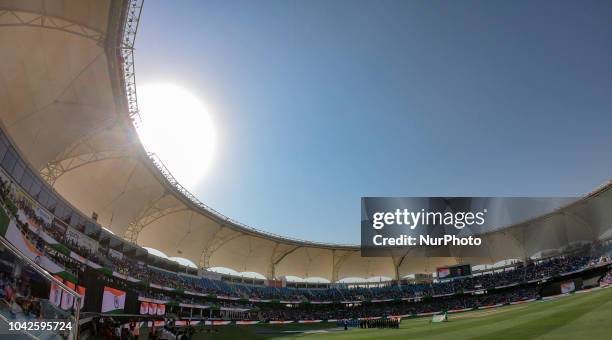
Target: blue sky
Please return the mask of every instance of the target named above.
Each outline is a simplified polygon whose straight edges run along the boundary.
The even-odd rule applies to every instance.
[[[610,17],[612,1],[176,1],[146,0],[137,40],[136,63],[138,85],[165,81],[183,86],[207,104],[218,132],[216,158],[205,179],[191,190],[204,202],[232,218],[273,233],[317,241],[358,244],[361,196],[565,196],[582,194],[612,178],[612,28]],[[190,150],[186,144],[185,151],[197,158],[199,150]]]

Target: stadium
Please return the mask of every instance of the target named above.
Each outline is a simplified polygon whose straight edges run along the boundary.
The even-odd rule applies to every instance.
[[[143,4],[140,0],[0,0],[0,177],[2,181],[0,219],[2,305],[0,334],[38,338],[174,338],[178,333],[195,338],[273,338],[277,337],[352,338],[404,337],[511,338],[606,338],[610,330],[606,318],[612,311],[612,249],[612,182],[605,183],[578,199],[553,211],[479,235],[492,251],[487,257],[413,255],[410,251],[389,257],[365,257],[359,245],[315,242],[278,235],[242,224],[211,208],[182,186],[156,155],[143,146],[137,132],[139,117],[134,56],[134,46]],[[262,275],[258,278],[231,275],[208,270],[218,266]],[[149,253],[147,247],[191,261],[197,268]],[[39,320],[66,320],[68,325],[29,327],[24,323]],[[350,282],[346,279],[382,277],[386,280]],[[290,277],[326,279],[322,281],[292,281]]]

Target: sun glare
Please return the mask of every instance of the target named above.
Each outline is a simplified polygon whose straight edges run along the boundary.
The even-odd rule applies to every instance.
[[[212,120],[204,105],[193,94],[182,88],[172,84],[149,84],[138,88],[138,103],[142,121],[138,129],[138,133],[142,142],[148,151],[156,153],[157,155],[180,183],[191,189],[202,181],[214,158],[216,137]]]

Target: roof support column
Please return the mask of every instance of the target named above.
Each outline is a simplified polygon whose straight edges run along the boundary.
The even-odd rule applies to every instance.
[[[339,271],[343,264],[350,255],[354,254],[355,253],[349,251],[341,255],[336,255],[336,250],[332,250],[333,265],[332,270],[332,278],[331,282],[335,284],[338,280],[339,275]]]
[[[276,268],[278,264],[284,260],[287,256],[302,247],[301,246],[297,246],[287,249],[283,251],[279,251],[280,243],[276,242],[274,247],[270,259],[270,261],[266,275],[268,279],[276,279]]]
[[[210,263],[210,259],[213,254],[217,250],[225,244],[235,239],[244,235],[243,233],[239,232],[230,235],[224,236],[219,236],[220,232],[224,231],[225,228],[222,224],[204,248],[201,254],[200,259],[198,266],[203,269],[207,269],[211,267]]]

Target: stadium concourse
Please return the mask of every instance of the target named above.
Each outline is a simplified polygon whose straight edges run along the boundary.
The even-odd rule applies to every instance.
[[[139,123],[133,54],[142,0],[0,0],[0,167],[1,187],[0,228],[2,246],[0,255],[1,319],[26,321],[35,318],[60,318],[71,321],[74,328],[59,332],[64,336],[138,332],[139,321],[164,326],[247,324],[307,324],[345,320],[403,318],[487,308],[538,300],[547,297],[609,284],[612,225],[612,184],[603,185],[572,204],[539,217],[482,235],[483,242],[496,250],[485,257],[461,257],[419,250],[419,256],[408,252],[399,257],[377,258],[361,257],[359,246],[317,243],[274,235],[240,224],[206,206],[181,186],[154,155],[147,153],[137,136],[134,124]],[[506,266],[446,280],[430,278],[424,282],[412,282],[404,278],[411,274],[431,274],[441,266],[492,264],[509,259],[520,259]],[[267,279],[247,279],[209,272],[213,266],[260,273]],[[193,261],[200,266],[198,270],[152,255],[143,247],[149,247]],[[390,277],[390,281],[355,286],[338,282],[346,278]],[[288,276],[325,278],[331,283],[296,285],[281,279]]]

